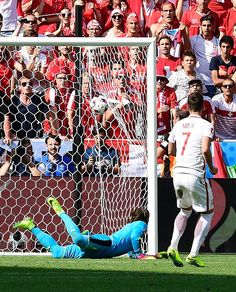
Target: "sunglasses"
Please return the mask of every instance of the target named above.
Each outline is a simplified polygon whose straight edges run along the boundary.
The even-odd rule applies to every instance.
[[[221,86],[224,88],[229,88],[230,89],[234,87],[234,85],[232,84],[226,84]]]
[[[30,81],[28,82],[22,82],[21,85],[22,87],[31,86],[32,86],[32,82]]]
[[[113,15],[112,18],[115,19],[120,19],[124,17],[121,15]]]
[[[117,76],[116,79],[120,80],[125,79],[125,76],[121,75],[123,76]]]
[[[156,77],[156,81],[166,82],[164,81],[166,81],[166,78],[162,77]]]
[[[29,20],[25,19],[24,22],[25,23],[30,24],[28,23],[36,24],[37,22],[37,20]]]
[[[67,80],[67,77],[56,77],[56,79],[63,80]]]
[[[70,17],[71,17],[71,13],[62,13],[61,16],[63,17],[67,17],[65,16]]]

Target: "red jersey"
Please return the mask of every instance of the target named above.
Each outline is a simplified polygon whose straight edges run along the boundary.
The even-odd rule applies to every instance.
[[[219,29],[226,35],[234,36],[232,34],[234,25],[236,22],[236,10],[233,6],[233,8],[229,9],[225,17],[224,22],[221,28]]]
[[[59,36],[74,37],[75,35],[75,34],[71,28],[69,27],[64,27],[63,29],[62,27],[61,35]],[[46,32],[52,33],[56,31],[57,30],[59,25],[55,24],[50,24],[48,27]]]
[[[128,61],[126,64],[127,67],[126,68],[128,73],[129,81],[130,86],[136,90],[142,93],[146,92],[145,91],[146,83],[147,72],[147,68],[146,65],[139,64],[131,65]]]
[[[156,63],[156,71],[161,75],[163,75],[168,76],[168,72],[169,73],[172,71],[176,71],[177,66],[181,65],[181,59],[170,55],[171,56],[167,58],[159,57],[157,58]]]
[[[55,78],[55,74],[59,72],[57,70],[55,73],[55,68],[61,67],[61,68],[65,67],[69,69],[71,76],[71,80],[73,80],[75,72],[75,62],[72,60],[66,59],[62,57],[58,57],[50,62],[47,69],[46,74],[46,78],[51,81],[53,81]]]
[[[161,106],[162,105],[168,105],[170,109],[168,111],[160,113],[157,113],[157,134],[160,135],[164,135],[169,133],[171,129],[171,123],[170,125],[171,119],[171,109],[175,109],[177,107],[178,103],[177,102],[177,98],[174,89],[167,86],[160,92],[157,92],[157,101],[156,110],[158,110]]]
[[[7,61],[6,60],[2,60],[0,63],[0,91],[7,95],[9,98],[10,96],[10,92],[11,90],[10,85],[10,81],[13,74],[14,66],[14,61],[15,60],[11,59]]]
[[[197,35],[200,33],[200,20],[203,16],[207,15],[211,15],[213,17],[215,26],[215,31],[217,35],[219,24],[219,18],[217,14],[209,10],[209,12],[205,14],[202,14],[198,12],[195,10],[188,10],[184,12],[182,17],[181,22],[188,27],[189,33],[189,37]]]

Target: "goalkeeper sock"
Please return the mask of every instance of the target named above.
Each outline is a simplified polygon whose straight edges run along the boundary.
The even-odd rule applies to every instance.
[[[175,249],[178,250],[178,245],[179,241],[185,230],[187,223],[187,221],[190,216],[192,212],[192,210],[185,210],[181,209],[175,220],[174,225],[174,229],[173,231],[172,238],[170,246]]]

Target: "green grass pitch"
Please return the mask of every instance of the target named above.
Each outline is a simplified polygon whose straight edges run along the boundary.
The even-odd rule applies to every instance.
[[[53,259],[49,257],[41,256],[0,256],[0,291],[43,291],[94,291],[130,291],[134,292],[139,291],[212,291],[236,291],[236,255],[221,255],[205,254],[201,256],[207,265],[205,268],[199,268],[185,264],[182,268],[175,267],[170,260],[133,260],[126,258],[102,259]]]

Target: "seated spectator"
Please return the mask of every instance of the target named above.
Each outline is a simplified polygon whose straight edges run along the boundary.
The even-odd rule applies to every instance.
[[[193,52],[191,51],[185,51],[182,56],[182,65],[183,69],[180,70],[171,74],[169,81],[168,86],[174,88],[176,93],[177,99],[178,102],[187,96],[189,91],[189,87],[188,82],[192,79],[199,79],[202,81],[203,87],[203,93],[204,93],[208,92],[204,84],[203,78],[200,74],[195,71],[196,62],[196,58]]]
[[[157,74],[156,77],[156,82],[157,100],[157,104],[156,108],[157,112],[157,135],[165,135],[169,133],[172,127],[171,122],[174,116],[175,116],[175,112],[178,104],[177,105],[177,100],[176,95],[174,89],[171,88],[167,86],[168,80],[166,76]]]
[[[69,79],[72,81],[76,80],[75,79],[75,55],[73,51],[71,46],[58,46],[59,53],[59,57],[56,58],[49,63],[46,73],[46,78],[50,81],[54,81],[55,79],[55,73],[57,73],[57,71],[58,67],[62,68],[66,68],[65,67],[69,69],[70,73]],[[55,69],[56,67],[56,71]]]
[[[9,0],[5,1],[1,1],[0,4],[0,13],[2,16],[2,25],[0,35],[3,36],[11,36],[14,31],[16,27],[17,19],[17,1],[19,0]]]
[[[121,33],[120,37],[143,37],[144,35],[142,31],[141,30],[140,26],[140,22],[136,14],[135,13],[131,13],[127,16],[126,23],[126,30],[122,35]]]
[[[24,139],[20,141],[20,143],[17,148],[12,150],[11,152],[7,152],[6,155],[6,160],[4,164],[0,167],[0,177],[3,176],[11,174],[13,176],[28,176],[30,175],[35,176],[39,176],[40,174],[36,167],[37,162],[34,159],[33,154],[33,150],[31,142],[29,139]]]
[[[103,37],[117,37],[121,36],[124,32],[124,13],[119,9],[114,9],[111,14],[112,27],[104,32],[103,35]]]
[[[44,133],[51,134],[53,130],[51,126],[54,121],[51,120],[53,116],[57,116],[57,122],[56,129],[58,129],[58,134],[62,140],[63,139],[70,138],[73,134],[73,121],[75,114],[75,103],[74,99],[75,93],[74,89],[71,87],[71,83],[69,80],[68,75],[70,72],[67,67],[63,68],[58,67],[55,76],[55,81],[50,88],[47,89],[45,95],[45,101],[47,102],[52,113],[50,120],[44,120]]]
[[[210,15],[214,18],[213,25],[213,32],[215,36],[219,36],[219,18],[217,14],[211,11],[208,7],[209,1],[211,0],[196,0],[196,9],[184,11],[181,21],[187,28],[187,34],[191,37],[200,33],[200,20],[203,16]]]
[[[215,86],[219,88],[222,86],[224,79],[228,78],[232,78],[235,82],[236,78],[236,56],[232,55],[231,52],[234,47],[234,42],[232,37],[230,36],[223,36],[220,40],[220,48],[221,54],[217,56],[212,57],[209,68],[211,70],[212,78],[213,81]]]
[[[52,128],[55,134],[57,133],[56,124],[56,118],[50,111],[49,107],[45,102],[43,97],[38,94],[33,93],[32,88],[32,80],[27,77],[22,76],[19,81],[19,94],[14,95],[11,100],[7,113],[4,118],[4,127],[5,141],[8,145],[10,143],[11,139],[15,137],[19,139],[30,138],[37,138],[42,137],[42,123],[46,117],[53,116],[51,117],[52,123]]]
[[[181,69],[182,69],[181,63],[181,59],[176,57],[172,56],[170,52],[173,44],[171,39],[169,36],[163,35],[165,36],[161,36],[158,40],[158,56],[156,60],[156,71],[163,75],[167,76],[167,78],[175,71]]]
[[[204,79],[205,84],[208,91],[208,96],[213,97],[216,92],[216,88],[213,82],[210,69],[208,69],[210,64],[211,59],[219,54],[219,39],[213,36],[213,17],[210,15],[205,15],[200,20],[200,33],[190,38],[192,49],[198,61],[196,68],[196,72],[201,73]]]
[[[37,167],[40,172],[46,176],[57,176],[61,177],[70,176],[74,173],[75,169],[75,166],[73,162],[72,157],[70,154],[60,155],[59,153],[61,145],[61,139],[57,136],[53,135],[49,135],[45,140],[47,151],[40,159]]]
[[[102,35],[102,28],[99,22],[95,19],[91,20],[87,25],[87,33],[88,37],[101,37]]]
[[[87,148],[83,157],[83,162],[82,171],[88,175],[108,176],[109,175],[118,175],[120,171],[120,162],[119,155],[116,149],[110,146],[106,143],[107,137],[106,131],[102,128],[98,128],[98,131],[95,127],[92,132],[95,140],[95,144],[92,148]]]
[[[60,22],[56,24],[52,24],[48,26],[46,33],[45,31],[45,36],[51,37],[56,36],[60,36],[71,37],[75,36],[75,34],[72,27],[71,18],[71,12],[68,8],[64,8],[60,13],[59,16]]]
[[[202,118],[206,119],[207,120],[213,124],[214,127],[215,121],[215,109],[211,99],[209,96],[203,95],[203,101],[204,105],[202,114]],[[200,79],[193,79],[188,82],[189,86],[189,94],[195,93],[196,92],[202,94],[202,83]],[[188,103],[187,101],[188,97],[186,97],[179,102],[179,108],[182,110],[188,110]]]
[[[219,141],[219,140],[236,139],[236,103],[235,84],[233,80],[229,78],[224,79],[221,87],[222,93],[215,95],[212,99],[213,104],[215,107],[216,114],[215,129],[215,139]]]

